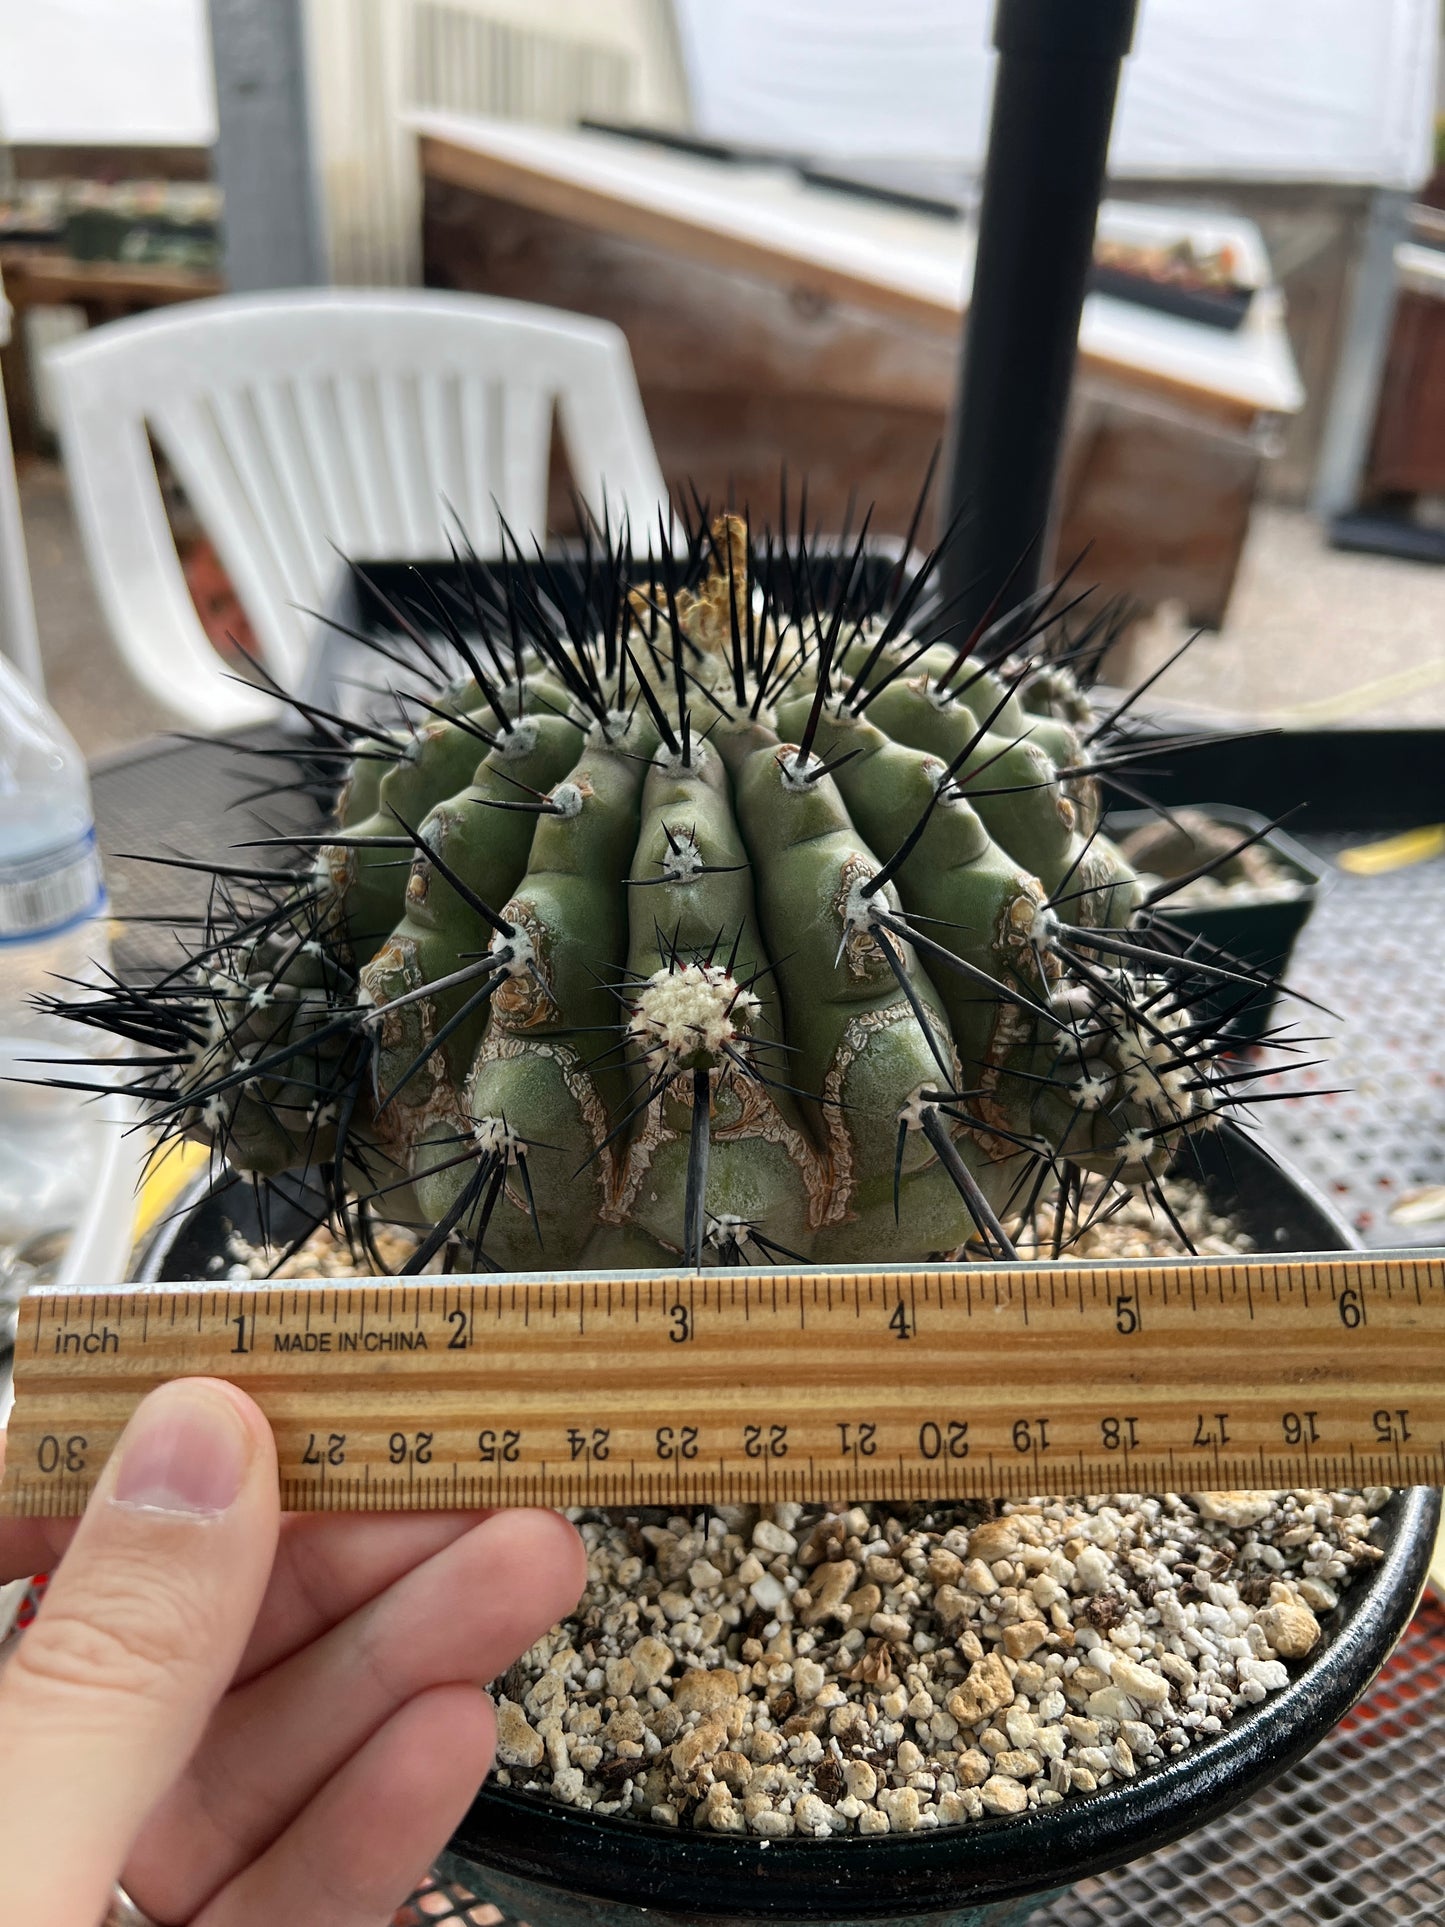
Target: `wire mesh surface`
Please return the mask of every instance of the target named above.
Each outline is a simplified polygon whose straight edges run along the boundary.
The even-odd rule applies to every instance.
[[[1438,1927],[1445,1899],[1445,1612],[1430,1595],[1367,1698],[1320,1747],[1265,1791],[1204,1830],[1112,1874],[1084,1881],[1036,1916],[1030,1927],[1209,1927],[1319,1927],[1338,1921],[1353,1927]]]
[[[237,848],[252,839],[304,832],[319,822],[318,810],[308,796],[285,790],[251,804],[243,800],[269,784],[284,785],[296,780],[296,766],[285,756],[270,753],[296,749],[296,739],[276,730],[251,732],[245,739],[251,753],[221,742],[163,740],[108,760],[91,773],[96,826],[115,925],[113,948],[119,973],[134,979],[176,967],[180,954],[171,923],[205,914],[211,881],[204,873],[138,859],[167,856],[206,862],[235,862],[258,868],[278,867],[289,859],[286,850]]]
[[[1122,1870],[1083,1882],[1035,1916],[1032,1927],[1377,1927],[1437,1927],[1445,1911],[1445,1610],[1428,1600],[1367,1700],[1307,1760],[1229,1817]],[[1369,879],[1338,872],[1297,945],[1289,980],[1331,1015],[1304,1009],[1296,1030],[1320,1036],[1318,1068],[1282,1074],[1274,1087],[1314,1091],[1309,1103],[1260,1106],[1259,1130],[1313,1180],[1372,1245],[1409,1244],[1445,1238],[1445,1222],[1420,1216],[1420,1200],[1445,1182],[1445,1054],[1432,1044],[1432,1018],[1445,1007],[1445,858]],[[203,912],[208,879],[194,872],[119,862],[120,852],[162,850],[221,861],[243,839],[309,828],[317,819],[307,799],[286,794],[237,810],[236,800],[287,766],[210,745],[180,743],[118,760],[95,776],[97,820],[116,912],[123,918],[166,918]],[[454,1922],[501,1927],[500,1910],[450,1885],[434,1884],[418,1892],[396,1918],[398,1927]],[[163,923],[126,922],[116,949],[123,971],[173,967],[178,952]],[[1331,863],[1349,837],[1302,839]]]

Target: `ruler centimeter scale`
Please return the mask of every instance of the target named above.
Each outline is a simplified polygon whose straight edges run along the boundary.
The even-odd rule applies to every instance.
[[[503,1504],[640,1506],[796,1500],[831,1503],[1064,1493],[1445,1484],[1445,1255],[1399,1254],[1105,1264],[1072,1262],[844,1271],[723,1271],[627,1276],[615,1273],[215,1284],[32,1293],[22,1304],[16,1346],[16,1388],[0,1514],[75,1515],[137,1401],[157,1382],[198,1372],[229,1378],[257,1399],[277,1434],[283,1506],[294,1511],[428,1510]]]

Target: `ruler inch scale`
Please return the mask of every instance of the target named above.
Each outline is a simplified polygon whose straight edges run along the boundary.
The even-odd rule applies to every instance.
[[[786,1271],[745,1270],[203,1283],[32,1293],[22,1302],[1,1514],[76,1515],[132,1410],[154,1384],[198,1372],[228,1378],[256,1398],[277,1436],[282,1504],[290,1511],[412,1511],[524,1504],[570,1507],[1026,1497],[1039,1494],[1445,1484],[1445,1255],[1418,1252]]]

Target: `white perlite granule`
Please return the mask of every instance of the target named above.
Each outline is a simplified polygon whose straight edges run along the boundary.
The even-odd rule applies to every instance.
[[[719,1508],[689,1514],[573,1512],[589,1553],[589,1583],[579,1607],[497,1682],[499,1781],[605,1814],[763,1837],[912,1831],[1030,1809],[1124,1780],[1222,1730],[1240,1706],[1262,1702],[1321,1641],[1321,1624],[1351,1576],[1381,1558],[1367,1536],[1389,1492],[1376,1490],[1096,1496],[995,1505]],[[1184,1249],[1159,1212],[1140,1196],[1088,1224],[1099,1194],[1087,1188],[1071,1257],[1110,1259],[1175,1255]],[[1170,1182],[1169,1203],[1200,1254],[1227,1255],[1251,1246],[1192,1184]],[[322,1227],[275,1274],[316,1280],[368,1274],[371,1268]],[[234,1240],[229,1277],[265,1276],[268,1255]],[[397,1268],[416,1243],[411,1233],[380,1230],[378,1255]],[[1035,1247],[1047,1254],[1054,1226],[1042,1212]]]
[[[498,1684],[499,1781],[605,1814],[768,1837],[909,1831],[1026,1810],[1116,1782],[1223,1729],[1238,1707],[1262,1701],[1316,1645],[1343,1583],[1381,1556],[1366,1536],[1388,1491],[1125,1495],[936,1508],[869,1505],[834,1514],[795,1505],[709,1508],[688,1516],[573,1512],[589,1552],[589,1585],[576,1612],[535,1646]]]
[[[228,1240],[225,1260],[214,1261],[212,1272],[228,1281],[239,1282],[269,1278],[317,1282],[375,1275],[378,1266],[362,1256],[353,1254],[328,1226],[320,1225],[279,1265],[269,1248],[254,1246],[234,1231]],[[417,1238],[408,1230],[380,1225],[372,1235],[377,1257],[389,1272],[398,1273],[416,1248]]]

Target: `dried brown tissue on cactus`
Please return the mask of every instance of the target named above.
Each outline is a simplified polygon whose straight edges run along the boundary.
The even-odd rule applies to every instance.
[[[1100,825],[1108,792],[1137,800],[1137,766],[1195,739],[1167,740],[1137,724],[1131,699],[1098,709],[1088,685],[1123,615],[1067,578],[965,633],[938,589],[940,555],[872,544],[867,526],[828,545],[788,520],[772,529],[695,504],[652,549],[594,524],[575,556],[488,568],[471,557],[390,595],[371,584],[374,714],[362,722],[294,698],[310,728],[297,781],[336,799],[315,835],[254,839],[214,870],[209,916],[185,963],[160,981],[66,1004],[75,1020],[130,1040],[132,1084],[164,1136],[195,1135],[259,1183],[303,1171],[363,1244],[378,1220],[421,1228],[408,1269],[892,1262],[1004,1252],[1048,1204],[1058,1246],[1078,1227],[1084,1174],[1149,1192],[1168,1215],[1160,1174],[1213,1119],[1246,1103],[1258,1068],[1222,1054],[1221,984],[1238,1010],[1275,989],[1266,977],[1174,934]]]

